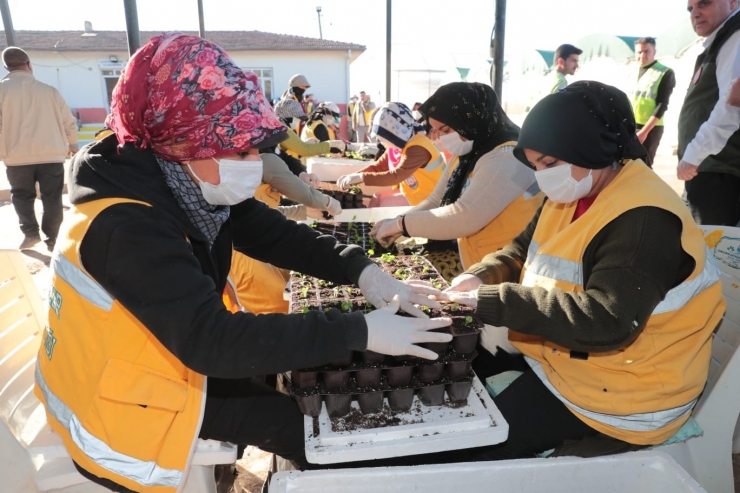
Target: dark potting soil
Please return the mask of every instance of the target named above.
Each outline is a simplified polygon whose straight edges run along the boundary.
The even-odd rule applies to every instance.
[[[393,410],[385,403],[379,413],[365,415],[358,409],[354,408],[346,415],[342,417],[335,417],[331,418],[332,430],[336,432],[351,431],[362,429],[380,428],[420,423],[423,422],[422,418],[409,420],[399,418]]]

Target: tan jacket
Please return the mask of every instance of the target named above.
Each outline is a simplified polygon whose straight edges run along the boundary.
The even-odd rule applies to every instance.
[[[36,80],[31,72],[17,70],[11,72],[0,81],[0,159],[8,166],[64,162],[69,150],[69,145],[77,145],[77,129],[76,120],[59,92],[54,88]]]

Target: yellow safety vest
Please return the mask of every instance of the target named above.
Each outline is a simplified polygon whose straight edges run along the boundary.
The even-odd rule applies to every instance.
[[[663,208],[682,220],[682,248],[696,260],[696,266],[687,279],[669,291],[653,312],[639,336],[627,346],[615,351],[590,353],[585,360],[571,358],[569,350],[550,341],[509,331],[509,339],[525,356],[530,365],[543,382],[574,414],[591,427],[605,434],[630,443],[646,445],[661,443],[673,436],[687,419],[707,379],[711,350],[711,335],[722,315],[725,304],[721,291],[718,268],[689,212],[678,196],[653,172],[640,161],[630,161],[601,193],[585,214],[571,223],[578,202],[565,204],[548,201],[542,210],[521,276],[521,285],[577,293],[584,289],[582,259],[587,246],[604,227],[627,210],[648,205]]]
[[[645,125],[653,114],[657,105],[656,99],[662,78],[669,69],[657,61],[640,77],[638,78],[636,87],[632,92],[632,104],[636,122],[639,125]],[[662,116],[656,126],[662,126],[664,123]]]
[[[281,198],[281,194],[276,190],[269,184],[263,182],[257,189],[255,192],[254,198],[265,203],[271,208],[275,209],[279,206]]]
[[[482,260],[485,255],[492,253],[511,243],[513,239],[523,231],[532,219],[544,200],[544,194],[540,192],[535,194],[525,192],[510,204],[497,216],[483,228],[477,232],[457,240],[462,264],[465,269]],[[495,148],[516,145],[516,142],[506,142]],[[455,167],[449,165],[448,174],[448,179]],[[469,175],[472,179],[474,171]]]
[[[120,203],[145,203],[122,199],[103,199],[75,206],[65,221],[65,233],[59,236],[53,258],[49,316],[37,360],[35,393],[45,406],[48,422],[53,430],[62,437],[65,447],[74,461],[87,471],[99,477],[109,479],[134,491],[150,493],[174,493],[182,483],[196,443],[205,401],[204,396],[206,377],[187,368],[156,339],[149,330],[88,274],[80,262],[80,244],[94,218],[108,207]]]
[[[329,136],[329,140],[336,140],[335,134],[331,127],[325,125],[325,123],[321,120],[315,120],[308,125],[304,127],[300,137],[304,140],[311,138],[316,138],[314,133],[317,126],[320,125],[324,125],[327,129]]]
[[[439,151],[431,140],[424,135],[420,134],[415,134],[407,143],[401,153],[401,160],[406,155],[409,148],[416,146],[420,146],[427,150],[431,155],[429,163],[425,166],[417,169],[414,173],[399,184],[400,190],[413,207],[428,197],[434,189],[442,174],[444,167],[444,159]]]

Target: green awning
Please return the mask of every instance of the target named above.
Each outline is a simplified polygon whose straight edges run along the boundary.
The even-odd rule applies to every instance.
[[[634,58],[634,44],[629,44],[624,40],[633,38],[623,37],[607,34],[593,34],[580,39],[574,44],[584,52],[580,57],[580,61],[586,61],[600,57],[609,57],[620,63],[624,63]]]
[[[656,43],[657,55],[659,58],[670,57],[679,57],[686,49],[697,41],[700,37],[695,33],[688,17],[677,23],[656,38]]]

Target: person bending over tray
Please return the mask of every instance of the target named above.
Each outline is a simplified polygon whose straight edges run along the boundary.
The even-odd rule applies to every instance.
[[[82,475],[115,491],[175,492],[185,479],[196,439],[202,438],[254,445],[305,465],[303,416],[292,399],[250,377],[326,364],[352,350],[371,350],[384,354],[410,354],[432,359],[437,355],[415,344],[427,341],[448,341],[452,336],[426,331],[451,324],[450,320],[395,316],[400,304],[406,312],[425,317],[413,303],[434,304],[427,296],[434,289],[405,284],[383,273],[358,247],[343,246],[251,198],[263,175],[257,148],[281,142],[286,132],[259,89],[257,76],[240,70],[219,46],[195,36],[171,32],[152,39],[131,57],[113,93],[109,123],[115,134],[84,147],[72,160],[68,190],[73,206],[53,255],[49,318],[37,359],[35,392],[44,404],[50,426],[60,437]],[[233,249],[260,260],[341,284],[357,284],[369,301],[379,309],[366,315],[338,311],[257,315],[237,311],[222,300]]]
[[[469,460],[525,458],[554,448],[561,455],[603,455],[658,444],[672,437],[689,417],[707,379],[711,352],[711,336],[724,311],[718,267],[689,211],[676,193],[644,163],[646,152],[635,136],[635,122],[628,97],[618,89],[597,82],[581,81],[541,100],[526,117],[514,155],[528,168],[533,168],[547,200],[525,230],[509,246],[490,254],[452,282],[448,299],[473,306],[486,324],[509,329],[509,342],[524,355],[511,356],[500,349],[494,356],[481,346],[473,367],[481,379],[512,369],[523,373],[493,400],[509,424],[509,439],[501,445],[467,451]]]
[[[457,245],[446,251],[432,253],[429,258],[446,279],[450,279],[466,268],[481,260],[484,255],[506,245],[523,230],[542,202],[532,170],[522,167],[512,154],[520,130],[505,114],[493,89],[486,84],[455,82],[441,87],[418,109],[437,133],[440,144],[456,158],[446,169],[431,195],[402,216],[377,222],[371,233],[385,247],[402,235],[439,240],[457,240]]]
[[[444,167],[444,159],[432,141],[426,136],[422,125],[414,121],[410,110],[402,103],[389,102],[381,106],[373,118],[371,133],[386,149],[380,158],[358,172],[341,176],[337,181],[337,185],[344,189],[354,184],[363,183],[368,186],[394,186],[394,189],[376,194],[370,202],[369,207],[416,205],[428,197],[438,182]]]

